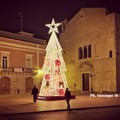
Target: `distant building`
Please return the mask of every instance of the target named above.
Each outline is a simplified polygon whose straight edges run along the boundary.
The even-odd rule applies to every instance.
[[[61,45],[63,49],[64,59],[66,63],[67,71],[66,73],[69,86],[72,91],[82,91],[80,92],[88,91],[92,91],[101,92],[105,91],[112,92],[120,92],[120,15],[115,13],[110,13],[104,8],[82,8],[66,25],[63,33],[61,33],[60,38]]]
[[[26,93],[31,92],[31,90],[33,87],[33,85],[36,85],[39,89],[41,80],[40,75],[38,78],[36,77],[37,73],[36,69],[42,68],[43,63],[45,54],[46,42],[45,40],[34,38],[32,34],[24,32],[14,33],[7,32],[3,31],[0,31],[0,94],[14,94],[18,92],[22,93]]]

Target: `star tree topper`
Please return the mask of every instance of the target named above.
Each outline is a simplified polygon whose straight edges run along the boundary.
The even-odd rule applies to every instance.
[[[56,28],[62,24],[60,23],[55,23],[55,21],[53,17],[51,24],[46,24],[46,26],[50,28],[48,33],[50,34],[50,33],[54,32],[59,33],[58,30],[58,28]]]

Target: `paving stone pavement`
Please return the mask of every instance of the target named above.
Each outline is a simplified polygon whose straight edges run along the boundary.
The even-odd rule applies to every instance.
[[[57,111],[68,110],[66,109],[67,107],[66,102],[65,100],[47,101],[41,100],[37,100],[37,103],[33,103],[32,95],[30,94],[17,94],[15,95],[0,95],[0,115],[9,114],[17,114],[33,112]],[[96,95],[92,94],[81,94],[76,96],[76,99],[71,99],[70,103],[71,105],[71,110],[74,109],[89,109],[99,107],[105,107],[116,106],[120,106],[120,95],[118,94],[112,94],[107,96],[99,94]]]

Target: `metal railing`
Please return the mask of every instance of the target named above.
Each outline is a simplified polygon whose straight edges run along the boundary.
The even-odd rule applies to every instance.
[[[22,68],[18,67],[20,68],[15,67],[11,67],[5,68],[0,67],[0,72],[24,72],[33,73],[34,69],[32,68]]]

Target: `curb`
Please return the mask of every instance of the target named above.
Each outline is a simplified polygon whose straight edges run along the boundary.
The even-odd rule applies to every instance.
[[[72,109],[68,111],[67,109],[63,109],[53,110],[39,111],[29,112],[25,112],[21,113],[23,112],[19,113],[12,113],[4,114],[0,114],[0,116],[10,116],[15,115],[28,114],[32,114],[41,113],[50,112],[54,112],[67,111],[69,112],[73,110],[84,110],[93,109],[106,108],[116,107],[120,107],[120,105],[115,105],[111,106],[101,106],[93,107],[79,108],[72,108]]]

